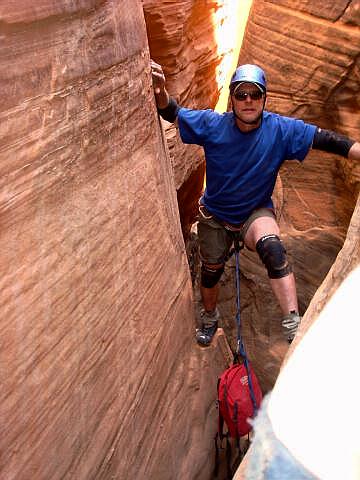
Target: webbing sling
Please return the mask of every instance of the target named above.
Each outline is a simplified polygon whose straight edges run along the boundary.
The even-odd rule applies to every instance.
[[[247,373],[248,379],[249,391],[255,414],[258,408],[256,400],[251,377],[250,372],[249,364],[244,345],[241,334],[240,304],[240,260],[239,262],[240,251],[244,246],[243,241],[240,242],[240,236],[239,232],[232,232],[233,239],[234,243],[234,251],[236,262],[236,302],[237,310],[236,314],[237,334],[237,348],[234,363],[238,360],[240,355],[242,357]]]
[[[236,265],[236,273],[235,277],[236,285],[236,306],[237,342],[237,348],[234,357],[234,364],[239,361],[239,357],[241,356],[246,369],[248,380],[249,392],[253,407],[253,415],[254,417],[258,409],[251,377],[250,372],[249,364],[244,345],[241,334],[240,301],[240,260],[239,262],[240,251],[244,246],[244,244],[240,237],[240,232],[227,229],[233,238],[234,248],[229,253],[227,260],[235,253]],[[218,439],[222,440],[223,436],[223,428],[224,420],[219,410],[219,430],[215,437],[215,457],[214,478],[217,478],[219,473],[219,454]],[[227,480],[231,480],[233,476],[231,469],[231,443],[230,445],[228,434],[226,434],[226,454],[227,476]],[[240,439],[237,437],[237,444],[239,452],[239,464],[243,457],[243,453],[240,447]],[[219,388],[219,379],[218,384],[218,390]],[[249,433],[248,435],[248,442],[249,440]]]

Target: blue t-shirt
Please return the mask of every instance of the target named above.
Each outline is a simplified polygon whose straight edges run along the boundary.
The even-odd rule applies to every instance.
[[[204,147],[206,162],[206,188],[203,196],[202,202],[211,213],[220,219],[235,224],[242,223],[247,219],[253,210],[262,207],[272,208],[273,204],[271,198],[279,169],[284,161],[294,159],[303,160],[311,147],[316,127],[299,120],[264,111],[260,127],[247,133],[241,132],[235,122],[235,115],[231,112],[220,114],[210,110],[193,110],[185,108],[181,108],[178,113],[178,122],[181,138],[184,143],[200,145]]]

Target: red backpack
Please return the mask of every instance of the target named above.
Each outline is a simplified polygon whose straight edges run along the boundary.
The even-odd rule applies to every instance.
[[[223,437],[223,427],[224,421],[227,426],[230,437],[235,438],[239,438],[245,435],[251,431],[252,427],[247,420],[253,417],[255,412],[248,379],[248,375],[245,363],[233,365],[223,372],[218,381],[218,397],[219,419],[219,431],[220,437]],[[262,400],[262,393],[257,379],[249,363],[250,378],[257,410]]]
[[[218,432],[215,438],[215,460],[214,477],[218,478],[220,467],[220,453],[222,441],[225,437],[226,441],[225,453],[226,457],[227,479],[231,480],[246,451],[241,448],[240,443],[240,437],[244,436],[252,430],[252,426],[248,423],[248,419],[253,417],[260,406],[262,399],[262,393],[257,379],[246,357],[243,364],[235,363],[230,367],[224,371],[218,380],[218,398],[219,420]],[[238,452],[237,456],[234,460],[229,437],[236,439],[237,450]],[[224,435],[224,422],[228,431]],[[250,373],[250,384],[248,374],[245,361]],[[245,444],[249,445],[249,436]]]

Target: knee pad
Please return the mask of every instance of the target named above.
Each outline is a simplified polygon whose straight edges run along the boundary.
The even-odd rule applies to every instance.
[[[256,245],[256,249],[267,270],[269,278],[276,279],[286,276],[292,272],[291,266],[289,264],[286,257],[286,251],[280,239],[277,235],[266,235],[257,241]]]
[[[215,286],[219,281],[221,276],[224,271],[224,265],[220,268],[214,269],[216,268],[211,268],[211,266],[202,264],[201,269],[201,285],[206,288],[211,288]]]

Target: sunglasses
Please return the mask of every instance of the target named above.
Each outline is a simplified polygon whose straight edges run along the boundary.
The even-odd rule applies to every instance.
[[[257,91],[248,92],[240,91],[236,91],[234,94],[235,99],[239,101],[245,101],[248,96],[253,100],[259,100],[263,97],[263,93],[259,90],[255,90]]]

